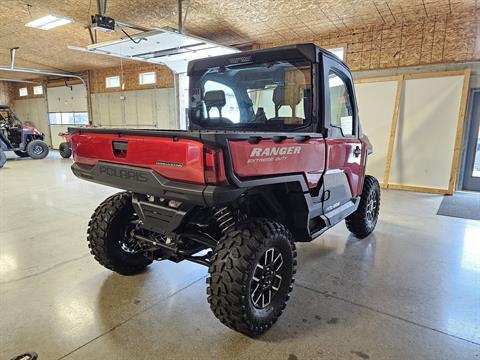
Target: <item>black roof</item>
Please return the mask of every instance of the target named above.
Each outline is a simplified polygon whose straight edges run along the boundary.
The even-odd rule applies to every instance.
[[[188,65],[188,75],[197,72],[202,72],[206,69],[237,64],[253,62],[266,62],[276,60],[295,59],[302,60],[302,59],[313,62],[318,62],[319,54],[322,53],[341,62],[337,57],[328,51],[319,47],[312,43],[306,43],[304,44],[300,44],[269,48],[260,49],[247,51],[225,55],[204,58],[190,61]]]

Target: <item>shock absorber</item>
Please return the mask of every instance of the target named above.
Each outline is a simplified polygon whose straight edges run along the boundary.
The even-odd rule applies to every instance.
[[[224,206],[226,207],[219,208],[215,208],[213,212],[213,215],[219,228],[220,229],[222,234],[223,234],[236,224],[236,222],[234,218],[234,214],[228,206]]]

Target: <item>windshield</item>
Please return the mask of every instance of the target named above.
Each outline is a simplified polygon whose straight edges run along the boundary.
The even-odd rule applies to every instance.
[[[311,65],[307,62],[298,63],[286,61],[278,61],[262,64],[255,64],[209,69],[203,75],[191,77],[190,100],[190,120],[201,127],[222,129],[229,128],[238,129],[289,130],[309,125],[311,120]]]

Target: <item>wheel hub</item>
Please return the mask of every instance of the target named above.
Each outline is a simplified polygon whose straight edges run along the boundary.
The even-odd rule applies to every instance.
[[[251,301],[256,308],[262,309],[269,305],[280,288],[282,281],[282,275],[280,274],[283,264],[283,256],[276,248],[269,248],[260,259],[256,266],[252,277],[251,290]]]
[[[366,213],[367,219],[369,222],[373,222],[374,221],[377,207],[377,201],[375,192],[372,192],[369,196],[367,200],[367,206]]]
[[[32,150],[34,154],[38,155],[42,154],[43,150],[43,148],[39,145],[35,145],[37,146],[34,146]]]
[[[130,223],[125,227],[122,238],[119,242],[123,251],[133,254],[134,253],[139,253],[143,251],[142,245],[134,238],[134,233],[137,228],[138,220],[134,220],[132,219]]]

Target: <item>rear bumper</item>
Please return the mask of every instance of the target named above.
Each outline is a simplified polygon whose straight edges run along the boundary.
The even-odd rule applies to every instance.
[[[132,166],[122,165],[99,161],[96,165],[91,166],[74,163],[71,168],[76,177],[81,179],[137,193],[157,196],[184,202],[195,205],[210,206],[220,206],[228,203],[234,200],[247,190],[246,188],[237,188],[229,185],[223,186],[201,185],[175,181],[167,179],[150,169]]]

